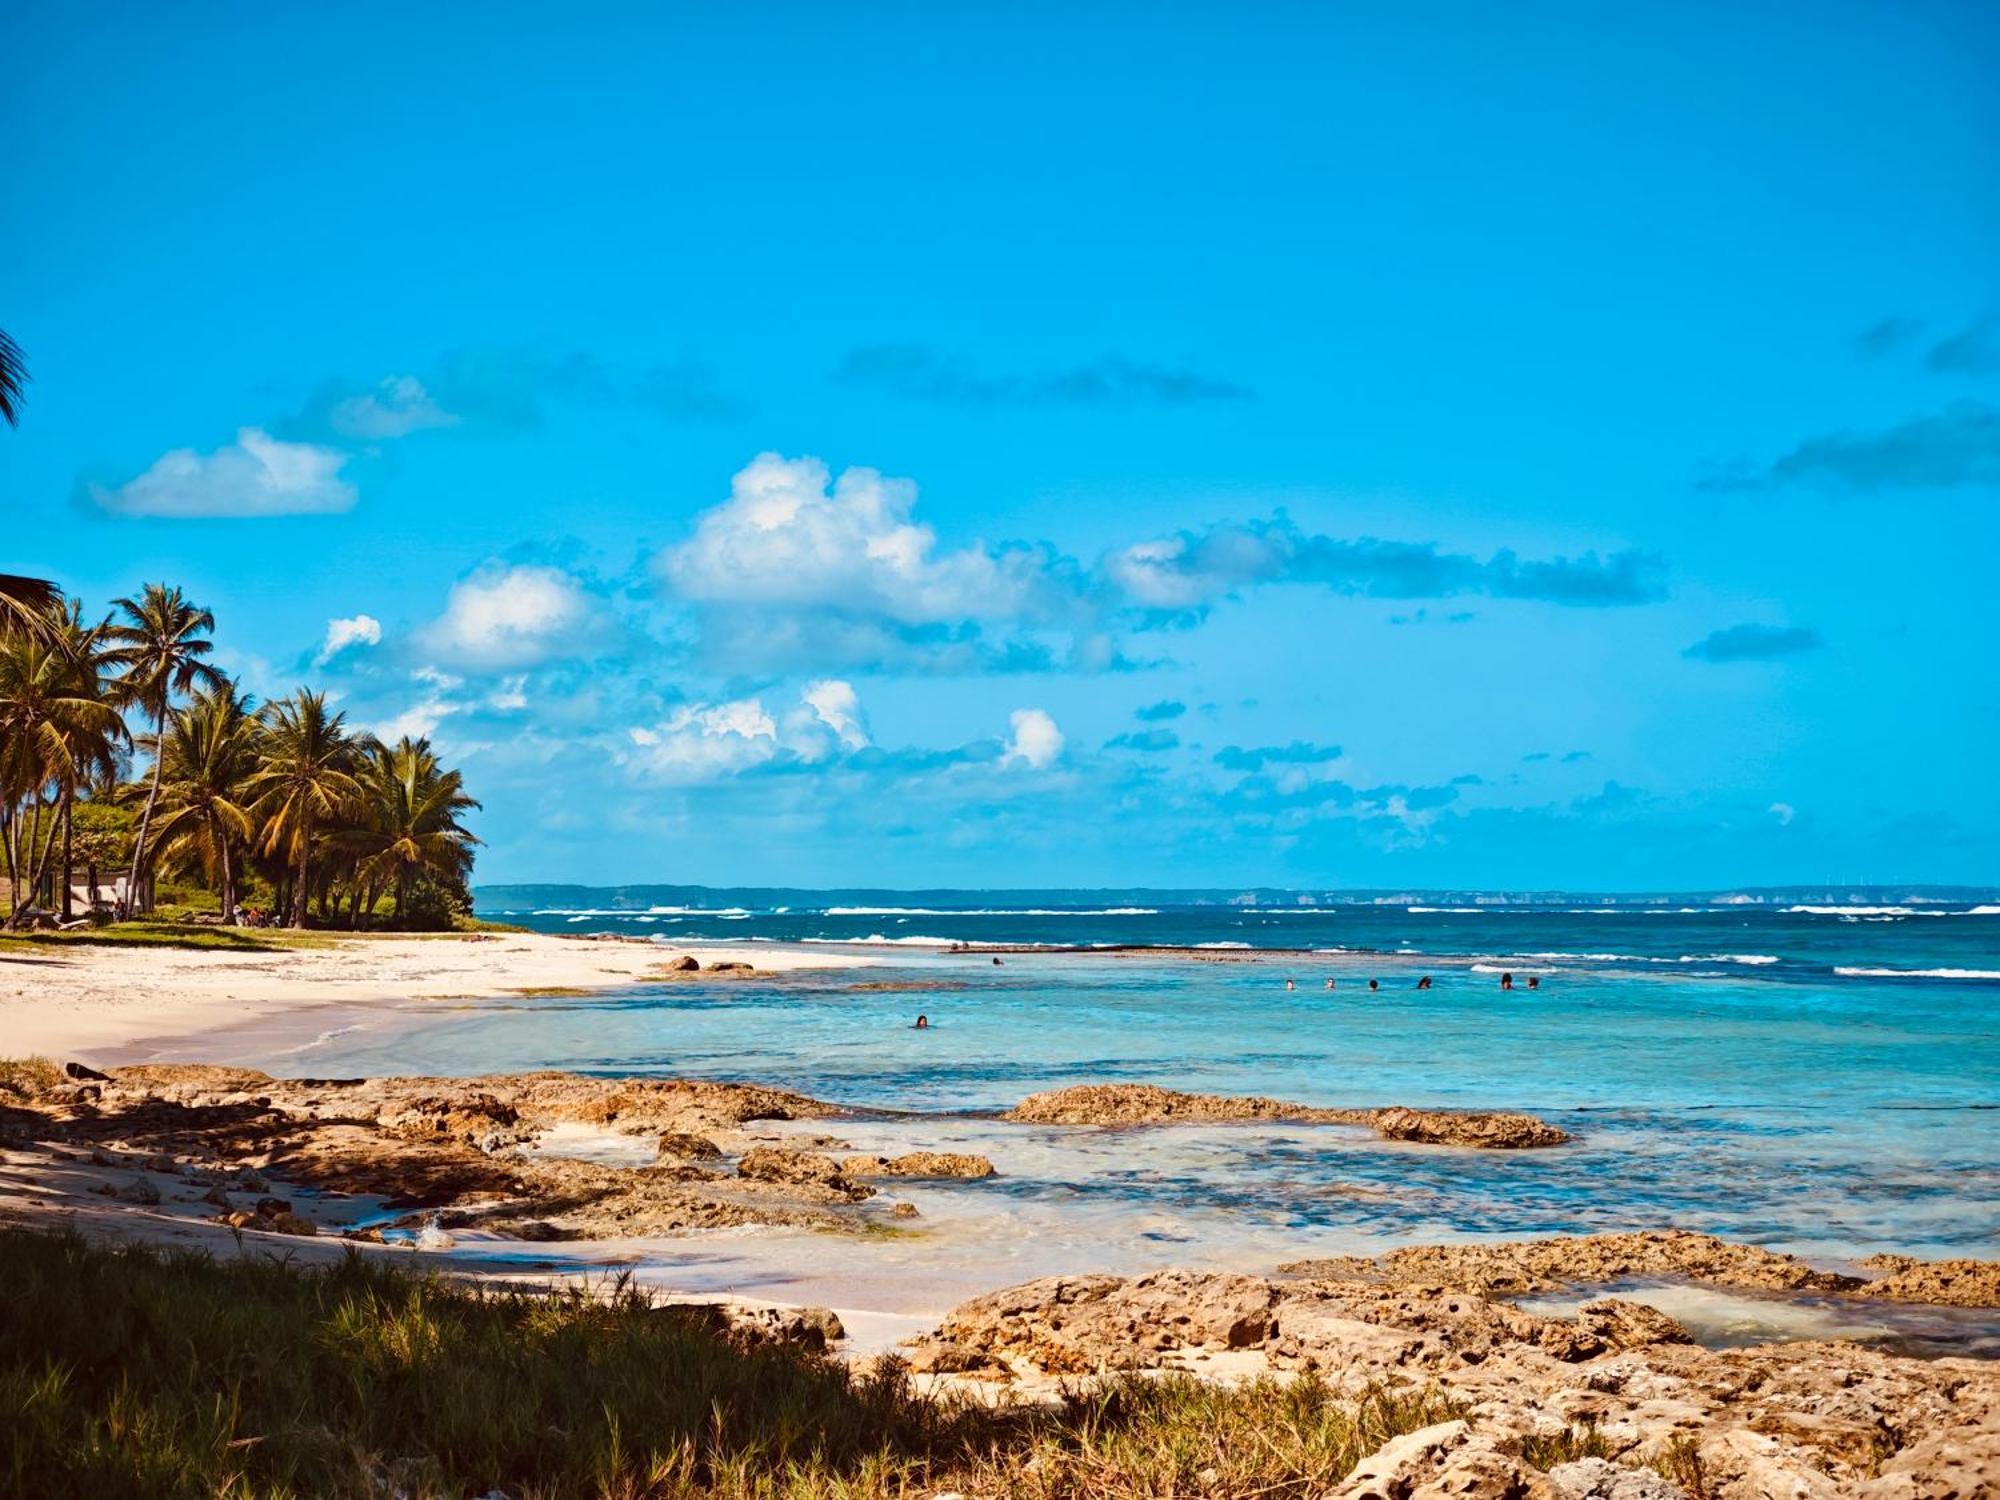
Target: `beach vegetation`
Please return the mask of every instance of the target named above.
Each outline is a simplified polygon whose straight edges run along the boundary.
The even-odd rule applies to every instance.
[[[1298,1500],[1324,1492],[1390,1437],[1463,1414],[1459,1405],[1430,1390],[1346,1389],[1318,1374],[1230,1386],[1183,1377],[1106,1376],[1045,1405],[1010,1405],[918,1391],[893,1357],[859,1372],[819,1352],[731,1337],[697,1309],[667,1307],[626,1280],[549,1291],[435,1278],[353,1252],[326,1266],[252,1257],[223,1261],[183,1248],[93,1245],[72,1233],[0,1230],[0,1492],[144,1496],[594,1496],[641,1500],[800,1500],[964,1493],[1048,1500],[1206,1493]]]
[[[152,917],[231,927],[248,911],[264,926],[447,931],[476,929],[468,890],[477,841],[464,822],[480,805],[427,739],[406,737],[390,745],[349,725],[323,694],[306,687],[259,705],[210,660],[215,648],[215,616],[172,585],[149,584],[96,621],[54,584],[0,574],[0,856],[4,856],[6,932],[53,926],[69,930]]]

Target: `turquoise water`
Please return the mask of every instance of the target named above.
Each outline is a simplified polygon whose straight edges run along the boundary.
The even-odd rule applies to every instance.
[[[287,1071],[468,1073],[536,1068],[743,1079],[784,1085],[864,1110],[954,1112],[953,1138],[995,1156],[1004,1174],[989,1185],[928,1190],[925,1213],[1006,1212],[1011,1232],[1073,1239],[1077,1251],[1117,1259],[1268,1259],[1350,1245],[1677,1225],[1844,1259],[1883,1250],[1989,1256],[2000,1252],[2000,984],[1981,978],[1912,977],[1910,970],[1999,971],[2000,916],[1843,922],[1839,915],[1761,914],[1762,927],[1704,914],[1602,915],[1459,915],[1397,912],[1398,946],[1428,953],[1267,953],[1227,963],[1134,954],[942,952],[917,945],[816,948],[832,962],[865,955],[886,966],[749,982],[682,982],[586,997],[477,1002],[332,1036],[288,1061]],[[981,1118],[1038,1089],[1085,1081],[1136,1081],[1345,1105],[1394,1103],[1531,1110],[1575,1133],[1577,1144],[1549,1151],[1499,1154],[1387,1145],[1341,1127],[1104,1132],[1030,1130]],[[1000,943],[1039,923],[1034,941],[1108,941],[1086,934],[1146,918],[929,916],[920,935],[955,938],[974,923]],[[631,921],[559,913],[535,925],[632,931]],[[861,978],[933,985],[913,993],[856,991]],[[758,921],[708,919],[704,931],[739,940]],[[885,1141],[938,1137],[888,1119],[874,1127]],[[1220,941],[1201,922],[1182,921],[1174,941]],[[1501,966],[1518,975],[1511,993],[1496,987]],[[1898,977],[1836,972],[1893,967]]]

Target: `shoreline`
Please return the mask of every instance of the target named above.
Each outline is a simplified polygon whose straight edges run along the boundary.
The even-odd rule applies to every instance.
[[[426,1002],[496,998],[562,989],[612,990],[627,984],[672,980],[666,966],[682,953],[698,953],[706,964],[746,964],[765,974],[869,967],[885,959],[733,943],[664,944],[645,939],[528,933],[361,937],[313,933],[296,945],[282,932],[252,929],[245,935],[264,946],[224,950],[70,942],[29,951],[0,951],[0,1031],[10,1055],[60,1055],[96,1065],[142,1060],[166,1046],[246,1026],[296,1026],[301,1012],[350,1005],[373,1015],[416,1009]]]

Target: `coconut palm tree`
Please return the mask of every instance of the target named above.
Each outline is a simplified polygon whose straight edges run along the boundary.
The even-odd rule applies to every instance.
[[[364,745],[346,731],[344,714],[329,711],[325,695],[301,688],[289,698],[267,705],[260,716],[259,766],[245,789],[256,798],[254,813],[264,821],[262,845],[266,852],[285,851],[294,876],[290,907],[291,926],[303,929],[308,905],[310,864],[315,836],[349,816],[363,797],[356,775]]]
[[[25,386],[29,378],[24,354],[14,339],[4,331],[0,329],[0,419],[12,427],[17,427]]]
[[[5,820],[4,843],[13,899],[8,926],[18,926],[28,905],[21,900],[24,886],[31,899],[53,867],[58,831],[64,835],[64,897],[66,906],[70,815],[77,793],[114,760],[126,733],[106,677],[109,621],[86,627],[77,608],[51,620],[46,630],[0,637],[0,817]],[[26,828],[14,809],[24,802],[30,811]]]
[[[50,616],[62,609],[62,595],[53,582],[29,577],[0,573],[0,630],[40,630],[47,627]]]
[[[356,826],[343,831],[339,841],[356,858],[355,879],[365,889],[394,888],[398,921],[406,915],[413,880],[428,876],[446,884],[460,884],[470,870],[476,840],[459,822],[460,815],[479,809],[480,804],[464,792],[462,774],[442,766],[427,740],[405,737],[393,746],[371,744],[360,779],[365,799]]]
[[[126,699],[140,709],[152,723],[155,742],[162,737],[173,698],[199,687],[219,689],[228,679],[204,659],[214,648],[207,634],[215,629],[212,612],[188,601],[178,587],[148,583],[138,599],[122,598],[114,602],[127,621],[112,628],[118,647],[112,658],[121,669],[120,688]],[[130,917],[161,784],[161,768],[157,756],[134,847],[131,870],[119,916]]]
[[[249,786],[258,768],[259,724],[231,683],[197,693],[188,705],[172,714],[162,739],[143,746],[164,769],[151,853],[155,864],[177,859],[197,865],[220,897],[223,924],[234,925],[240,852],[250,844],[254,827]]]

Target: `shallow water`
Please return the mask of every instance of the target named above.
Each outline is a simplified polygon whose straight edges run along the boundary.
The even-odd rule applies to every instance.
[[[869,1151],[916,1143],[986,1151],[1005,1174],[991,1183],[912,1190],[929,1219],[993,1216],[992,1230],[1070,1243],[1121,1264],[1184,1260],[1243,1264],[1360,1245],[1677,1225],[1841,1259],[1892,1249],[1926,1255],[1993,1255],[2000,1235],[2000,1046],[1991,1018],[1993,989],[1975,983],[1774,979],[1766,968],[1707,974],[1569,964],[1535,990],[1504,991],[1468,961],[1425,960],[1435,987],[1418,992],[1411,961],[1291,956],[1223,963],[1127,956],[944,954],[904,950],[889,969],[829,970],[772,981],[679,982],[585,997],[460,1002],[333,1034],[281,1061],[283,1071],[469,1073],[537,1068],[741,1079],[780,1084],[860,1109],[997,1112],[1034,1090],[1085,1081],[1129,1080],[1349,1106],[1394,1103],[1531,1110],[1575,1133],[1577,1144],[1545,1152],[1480,1152],[1392,1145],[1344,1127],[1219,1127],[1116,1131],[1031,1129],[974,1117],[946,1122],[818,1125]],[[913,992],[854,989],[889,976],[938,986]]]

